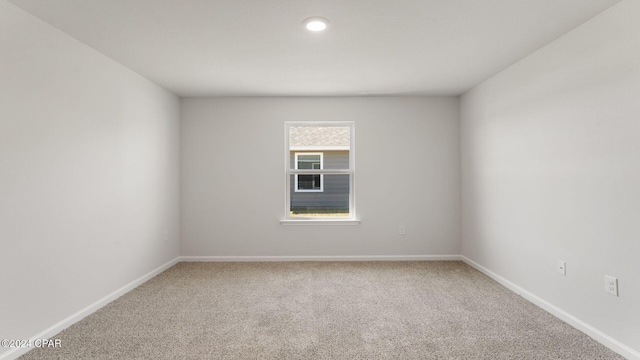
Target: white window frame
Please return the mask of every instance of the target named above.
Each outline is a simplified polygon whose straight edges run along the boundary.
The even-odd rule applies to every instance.
[[[356,216],[356,207],[355,184],[356,179],[355,160],[355,122],[351,121],[326,121],[321,122],[284,122],[285,153],[284,156],[285,169],[284,173],[285,177],[285,216],[280,222],[284,225],[356,225],[360,223]],[[321,176],[325,174],[348,174],[350,179],[349,188],[349,217],[290,217],[291,187],[291,181],[292,175],[297,182],[297,174],[320,174]],[[349,169],[324,169],[323,164],[319,170],[311,169],[297,169],[297,156],[294,156],[295,166],[291,166],[291,151],[303,153],[307,150],[306,154],[311,154],[314,149],[316,153],[321,149],[316,148],[312,149],[291,149],[289,136],[291,127],[300,127],[300,126],[323,127],[350,127],[349,160]],[[320,182],[324,185],[324,179]],[[294,185],[297,190],[297,183]]]
[[[320,185],[319,189],[299,189],[298,182],[299,181],[298,176],[302,174],[297,174],[294,176],[295,182],[295,187],[294,185],[295,192],[323,192],[324,179],[324,175],[320,173]],[[298,170],[299,159],[298,161],[299,155],[320,155],[320,169],[324,169],[323,159],[325,154],[321,152],[295,152],[295,169]],[[309,174],[312,175],[318,175],[317,173],[315,174]]]

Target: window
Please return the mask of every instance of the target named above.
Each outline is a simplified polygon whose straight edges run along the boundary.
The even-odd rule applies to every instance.
[[[286,122],[285,127],[285,183],[286,187],[285,216],[283,223],[315,223],[322,222],[326,223],[330,220],[335,220],[340,223],[344,223],[355,220],[355,204],[354,181],[355,173],[354,158],[354,122]]]
[[[323,192],[323,174],[299,174],[295,176],[295,192]],[[323,153],[309,153],[305,152],[303,153],[295,152],[295,169],[323,169]]]

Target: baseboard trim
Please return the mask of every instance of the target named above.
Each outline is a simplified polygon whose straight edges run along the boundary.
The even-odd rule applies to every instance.
[[[186,262],[288,262],[311,261],[461,261],[461,255],[356,255],[348,255],[346,256],[181,256],[179,261]]]
[[[630,360],[640,360],[640,352],[637,351],[609,336],[597,329],[545,300],[530,292],[470,259],[464,256],[460,256],[462,261],[478,270],[512,291],[560,319],[588,335],[603,345]]]
[[[68,317],[64,319],[36,335],[30,338],[32,343],[37,339],[47,339],[54,338],[58,333],[91,314],[128,292],[159,274],[179,262],[181,258],[177,257],[172,260],[118,289]],[[13,348],[6,352],[0,354],[0,360],[4,360],[15,359],[33,349],[27,346],[26,348]]]

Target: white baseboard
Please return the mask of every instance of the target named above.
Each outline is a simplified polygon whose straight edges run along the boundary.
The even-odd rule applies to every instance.
[[[637,351],[609,336],[597,329],[572,315],[530,292],[513,283],[465,256],[461,256],[461,260],[483,273],[512,291],[560,319],[581,331],[608,348],[630,360],[640,360],[640,352]]]
[[[181,256],[179,261],[186,262],[283,262],[316,261],[449,261],[453,260],[458,261],[462,260],[460,255],[370,255],[350,255],[346,256]]]
[[[34,343],[36,339],[50,339],[55,337],[58,333],[91,314],[150,279],[179,262],[180,258],[178,257],[157,268],[137,279],[125,285],[88,306],[39,333],[31,338],[31,343]],[[6,352],[0,354],[0,360],[4,360],[15,359],[31,350],[30,346],[23,348],[13,348]]]

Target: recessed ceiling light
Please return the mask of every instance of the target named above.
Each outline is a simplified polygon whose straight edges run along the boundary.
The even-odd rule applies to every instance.
[[[312,17],[304,20],[303,22],[307,30],[314,32],[319,32],[323,31],[327,28],[329,21],[326,19],[319,17]]]

